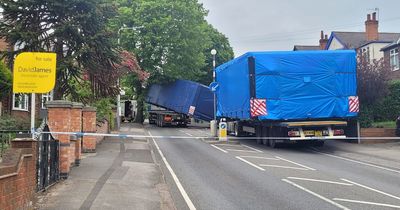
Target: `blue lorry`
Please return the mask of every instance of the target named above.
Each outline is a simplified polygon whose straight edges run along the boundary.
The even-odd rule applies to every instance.
[[[190,122],[189,117],[192,117],[200,120],[209,121],[214,118],[213,111],[213,98],[214,96],[207,86],[192,81],[184,80],[177,80],[167,84],[155,84],[150,87],[146,99],[147,104],[156,105],[151,107],[148,111],[149,115],[149,124],[155,124],[162,127],[171,125],[178,126],[185,126]]]
[[[326,139],[340,139],[357,136],[357,117],[359,109],[356,80],[356,55],[354,51],[341,50],[339,51],[301,51],[279,52],[249,52],[220,66],[216,70],[216,80],[219,87],[216,92],[217,102],[217,117],[226,119],[228,126],[228,132],[237,136],[251,134],[255,136],[258,142],[274,147],[281,143],[300,142],[312,142],[321,147]]]

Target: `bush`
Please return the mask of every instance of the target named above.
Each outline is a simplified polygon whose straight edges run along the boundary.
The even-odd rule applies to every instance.
[[[112,110],[114,106],[111,99],[107,98],[106,98],[98,100],[96,103],[93,104],[93,105],[97,110],[96,116],[98,121],[100,121],[107,120],[110,124],[110,129],[113,129],[114,125],[114,114]]]
[[[0,99],[9,93],[11,89],[12,83],[12,79],[11,72],[6,66],[3,62],[0,61],[0,95]]]
[[[365,105],[363,105],[360,107],[359,118],[360,126],[364,128],[366,128],[371,127],[373,122],[374,122],[373,113],[373,108],[370,107]]]
[[[16,131],[23,130],[30,130],[30,122],[24,119],[16,118],[11,117],[11,116],[6,115],[0,117],[0,130],[18,130]]]
[[[400,81],[398,80],[390,82],[389,87],[389,93],[382,101],[382,102],[377,104],[376,109],[376,115],[377,121],[392,121],[396,119],[400,114]]]

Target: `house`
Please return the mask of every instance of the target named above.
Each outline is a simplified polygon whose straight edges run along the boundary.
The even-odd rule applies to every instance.
[[[399,38],[394,42],[382,48],[381,50],[384,55],[385,61],[389,62],[393,72],[393,76],[397,79],[400,79],[400,71],[400,58],[399,54],[400,48],[400,35]]]
[[[293,49],[293,51],[301,51],[318,50],[325,50],[327,42],[328,42],[328,36],[323,34],[325,33],[322,30],[321,32],[321,36],[319,41],[319,45],[295,45]]]
[[[17,118],[20,118],[29,120],[31,111],[31,94],[25,94],[11,93],[1,99],[0,100],[0,115],[10,115]],[[53,99],[52,93],[48,93],[46,94],[36,94],[36,101],[35,108],[36,111],[35,116],[40,119],[43,115],[43,111],[46,109],[44,105],[48,101]],[[0,39],[0,52],[10,51],[11,49],[4,39]]]
[[[379,22],[376,17],[376,12],[367,15],[367,19],[365,22],[365,32],[349,32],[335,31],[331,32],[331,34],[325,49],[328,50],[355,49],[359,53],[364,53],[370,61],[374,60],[378,60],[384,57],[384,54],[381,49],[391,43],[392,43],[400,37],[400,33],[389,33],[379,32]]]

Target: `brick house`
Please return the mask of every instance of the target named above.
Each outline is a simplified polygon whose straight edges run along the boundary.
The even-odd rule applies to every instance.
[[[355,50],[359,53],[364,53],[370,61],[374,60],[378,60],[384,57],[384,53],[381,49],[385,47],[398,40],[400,36],[400,33],[391,33],[379,32],[379,22],[377,19],[375,12],[371,14],[368,14],[365,23],[365,32],[354,32],[332,31],[328,39],[327,34],[326,36],[322,30],[321,32],[321,36],[319,41],[319,45],[311,46],[299,45],[295,45],[293,51],[301,50],[351,50],[351,49]]]
[[[31,94],[18,94],[10,93],[2,99],[0,99],[0,115],[10,115],[14,117],[26,119],[30,119],[31,105],[30,100],[31,102]],[[39,119],[43,116],[45,108],[44,106],[45,102],[53,99],[52,92],[47,94],[36,94],[36,112],[35,116]],[[11,50],[10,46],[3,40],[5,39],[0,39],[0,51],[3,52]]]
[[[319,45],[295,45],[293,49],[293,51],[301,51],[318,50],[325,50],[328,40],[328,36],[323,33],[325,32],[321,31],[321,36],[319,41]]]
[[[394,79],[400,79],[400,58],[399,54],[400,48],[400,35],[398,39],[398,40],[382,48],[381,51],[382,51],[384,55],[384,59],[390,63],[393,73],[392,75]]]
[[[364,53],[369,60],[378,60],[384,57],[384,53],[380,50],[391,43],[392,43],[400,37],[400,33],[389,33],[379,32],[379,22],[376,17],[376,12],[367,15],[367,19],[365,22],[365,32],[347,32],[335,31],[331,32],[331,34],[325,49],[328,50],[355,49],[359,53]]]

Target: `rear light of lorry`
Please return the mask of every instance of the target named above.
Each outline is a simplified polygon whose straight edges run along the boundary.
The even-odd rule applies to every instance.
[[[334,130],[333,131],[333,132],[335,136],[344,135],[344,130],[342,129],[336,129]]]
[[[290,130],[292,131],[288,131],[288,136],[291,137],[299,137],[300,135],[300,131]]]
[[[168,122],[172,121],[172,116],[167,115],[167,116],[164,117],[164,121],[167,121]]]

